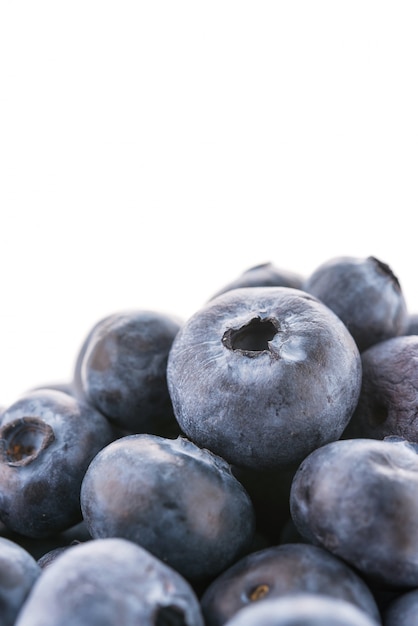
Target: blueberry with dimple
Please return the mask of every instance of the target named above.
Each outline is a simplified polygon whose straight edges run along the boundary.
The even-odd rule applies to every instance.
[[[254,512],[250,498],[225,461],[207,450],[201,449],[183,437],[173,439],[147,434],[138,434],[123,437],[111,443],[98,453],[87,470],[81,487],[81,504],[84,520],[93,539],[117,536],[134,541],[177,570],[190,581],[201,583],[210,579],[241,556],[250,548],[255,529]]]
[[[310,451],[327,442],[340,437],[356,406],[361,384],[361,364],[359,351],[351,335],[338,317],[315,297],[296,289],[281,287],[249,287],[229,291],[212,300],[185,322],[174,340],[168,359],[167,380],[175,414],[183,433],[198,445],[210,449],[234,465],[258,469],[276,469],[300,462]]]
[[[396,337],[378,343],[370,347],[361,354],[362,362],[362,384],[358,404],[344,434],[344,438],[359,437],[382,439],[387,436],[398,435],[410,441],[418,442],[418,424],[416,419],[418,403],[418,335]]]
[[[242,609],[227,622],[226,626],[378,626],[381,622],[373,619],[360,609],[345,601],[319,595],[304,593],[271,600]]]
[[[379,611],[370,589],[355,571],[340,559],[319,547],[302,543],[294,543],[271,547],[251,553],[241,559],[218,576],[207,588],[200,599],[206,626],[222,626],[241,609],[252,604],[260,604],[266,601],[291,594],[308,592],[325,595],[349,602],[358,607],[374,619],[378,619]]]
[[[32,589],[33,586],[41,574],[41,569],[34,558],[23,548],[14,542],[1,536],[0,539],[0,622],[2,626],[14,626],[18,614]]]
[[[251,267],[246,270],[234,280],[224,286],[214,294],[211,299],[227,291],[238,288],[246,287],[269,286],[274,286],[287,287],[301,289],[305,279],[299,274],[290,270],[276,267],[273,263],[268,262]]]
[[[90,406],[61,391],[45,389],[24,394],[4,411],[0,429],[0,518],[7,528],[24,536],[36,538],[48,537],[67,529],[81,521],[80,496],[81,483],[88,465],[98,451],[115,438],[114,430],[106,418]]]
[[[340,440],[328,444],[314,451],[302,462],[293,479],[290,496],[291,515],[297,529],[307,540],[328,550],[350,564],[375,584],[381,584],[391,588],[418,586],[418,462],[417,445],[396,437],[382,440],[364,438]]]
[[[408,314],[405,300],[399,280],[387,264],[372,256],[365,258],[343,256],[333,258],[322,264],[305,280],[303,288],[318,298],[337,314],[346,325],[361,351],[383,340],[403,334],[407,321]]]
[[[173,341],[181,325],[180,321],[174,316],[150,310],[136,310],[110,314],[95,325],[88,334],[81,348],[76,361],[73,382],[78,397],[83,397],[117,426],[132,433],[146,432],[164,435],[173,433],[176,437],[179,433],[178,425],[175,420],[167,387],[166,376],[167,357]]]
[[[20,613],[16,626],[119,626],[203,626],[203,620],[198,600],[191,586],[177,573],[138,545],[121,538],[111,538],[92,541],[74,546],[55,559],[42,573]]]

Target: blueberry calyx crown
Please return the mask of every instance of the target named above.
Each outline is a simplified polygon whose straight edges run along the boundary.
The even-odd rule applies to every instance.
[[[252,357],[270,350],[269,342],[275,337],[279,330],[277,320],[270,318],[262,319],[258,316],[252,319],[246,324],[236,329],[232,328],[227,329],[222,338],[223,345],[228,349],[234,351],[238,351],[242,353],[246,356]]]
[[[33,461],[56,439],[53,430],[50,425],[35,417],[22,417],[4,425],[0,430],[0,461],[12,467],[26,466]]]
[[[392,282],[396,290],[400,291],[401,288],[399,280],[392,270],[389,265],[372,256],[368,257],[368,259],[375,264],[375,265],[380,272],[388,276]]]

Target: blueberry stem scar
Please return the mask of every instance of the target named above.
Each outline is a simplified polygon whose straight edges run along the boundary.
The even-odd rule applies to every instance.
[[[54,432],[50,425],[35,417],[23,417],[4,425],[0,430],[0,460],[7,463],[10,466],[20,466],[27,465],[36,459],[55,439]]]
[[[234,351],[239,351],[248,356],[253,356],[261,352],[269,351],[269,343],[278,332],[278,328],[277,321],[270,318],[266,319],[262,319],[259,317],[255,317],[246,324],[238,329],[230,328],[225,332],[222,338],[222,342],[227,349]]]

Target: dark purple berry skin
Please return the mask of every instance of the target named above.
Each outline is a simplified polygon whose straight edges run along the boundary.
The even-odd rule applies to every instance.
[[[379,343],[366,350],[361,354],[363,375],[360,395],[358,404],[344,434],[344,438],[359,437],[381,439],[393,435],[402,437],[410,441],[418,442],[418,335],[396,337]]]
[[[40,390],[27,393],[4,411],[0,431],[0,519],[8,529],[27,537],[40,538],[51,536],[69,528],[81,521],[80,496],[81,483],[88,465],[98,451],[114,439],[114,431],[107,419],[93,408],[78,401],[73,397],[63,392],[54,390]]]
[[[35,583],[41,574],[41,569],[34,558],[23,548],[14,542],[1,536],[0,538],[0,622],[2,626],[14,626],[17,617]]]
[[[225,626],[380,626],[381,622],[373,619],[360,609],[348,602],[325,596],[305,592],[255,604],[242,609],[227,622]]]
[[[247,555],[225,571],[210,584],[202,595],[201,604],[206,626],[223,626],[241,609],[253,604],[260,604],[272,599],[281,598],[290,594],[309,592],[347,601],[361,609],[374,619],[379,619],[379,611],[370,589],[355,571],[340,559],[319,547],[302,543],[296,543],[270,547]]]
[[[349,439],[332,442],[312,452],[301,464],[294,477],[290,494],[290,509],[295,526],[302,536],[312,543],[321,546],[350,564],[375,584],[381,584],[391,588],[418,586],[418,458],[416,445],[397,438],[381,440],[369,439]]]
[[[305,279],[300,275],[287,269],[279,269],[270,262],[249,268],[245,271],[233,281],[229,283],[219,290],[216,293],[211,299],[228,291],[239,288],[246,287],[275,286],[286,287],[301,289]]]
[[[361,364],[359,351],[351,335],[338,317],[316,298],[299,290],[282,287],[253,287],[232,290],[214,299],[186,321],[174,340],[168,359],[167,378],[175,415],[184,434],[199,446],[208,448],[234,465],[262,470],[277,469],[300,462],[311,450],[341,436],[356,406],[361,384]]]
[[[361,352],[372,345],[389,338],[403,334],[406,326],[408,314],[406,304],[399,281],[387,264],[371,256],[366,258],[348,257],[338,257],[331,259],[320,266],[306,279],[303,286],[304,290],[316,296],[338,315],[353,336]]]
[[[116,626],[157,626],[203,626],[203,620],[198,600],[190,585],[177,573],[136,544],[120,538],[94,540],[71,547],[59,556],[44,569],[28,600],[20,614],[15,626]]]
[[[116,536],[123,537],[139,544],[178,571],[186,578],[194,583],[209,580],[237,559],[250,548],[255,532],[254,512],[250,498],[241,484],[233,475],[227,462],[206,450],[202,450],[185,438],[169,439],[147,434],[138,434],[120,438],[98,453],[86,472],[81,489],[81,505],[85,522],[93,539]]]
[[[172,430],[175,437],[180,433],[174,418],[166,380],[166,369],[168,354],[174,339],[181,325],[177,318],[154,311],[141,310],[116,313],[105,318],[94,326],[82,346],[76,361],[73,384],[79,397],[84,398],[118,427],[132,433],[146,432],[165,435]]]

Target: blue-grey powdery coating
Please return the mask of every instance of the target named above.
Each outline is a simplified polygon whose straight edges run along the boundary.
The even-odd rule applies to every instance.
[[[364,258],[343,256],[333,258],[319,266],[304,282],[303,289],[319,298],[341,318],[353,336],[361,352],[371,346],[386,339],[403,334],[409,321],[406,303],[399,280],[387,264],[372,256]]]
[[[342,600],[309,593],[303,593],[284,597],[249,606],[243,609],[229,620],[225,626],[380,626],[381,622],[373,619],[356,606]]]
[[[4,411],[0,429],[0,519],[8,529],[27,537],[39,538],[47,537],[67,529],[81,521],[80,496],[81,483],[88,465],[98,451],[115,439],[114,430],[107,419],[92,407],[63,392],[50,389],[43,389],[26,393]]]
[[[358,438],[332,442],[314,451],[302,462],[293,479],[290,496],[290,506],[292,518],[300,534],[309,541],[326,549],[343,559],[365,575],[370,580],[391,588],[397,588],[418,586],[418,461],[417,446],[399,438],[380,440]]]
[[[357,404],[361,383],[361,363],[359,351],[347,328],[333,312],[313,296],[297,289],[282,287],[254,287],[233,290],[219,296],[208,303],[183,324],[173,343],[168,359],[167,380],[175,414],[182,430],[191,440],[221,456],[234,465],[262,469],[273,469],[300,462],[313,449],[340,437]]]
[[[170,439],[146,434],[125,436],[112,443],[97,454],[86,472],[81,489],[81,505],[85,522],[93,539],[117,536],[136,542],[178,571],[190,581],[206,581],[228,566],[249,549],[255,532],[255,516],[250,498],[240,482],[234,477],[228,464],[222,459],[206,450],[202,450],[185,438]]]
[[[180,624],[184,626],[204,626],[198,600],[190,585],[177,573],[136,544],[119,538],[89,541],[72,547],[54,560],[42,573],[29,598],[23,607],[15,626],[139,626],[154,626],[158,624]]]
[[[246,287],[273,286],[288,287],[301,289],[305,279],[299,274],[288,269],[279,268],[269,261],[249,268],[243,272],[236,279],[225,285],[214,294],[211,299],[228,291],[239,288]]]
[[[266,601],[291,594],[308,592],[331,597],[348,602],[359,608],[376,621],[379,617],[379,611],[371,591],[361,577],[346,563],[323,548],[305,543],[292,543],[269,547],[253,552],[241,559],[218,576],[205,590],[201,599],[201,604],[206,626],[222,626],[244,607],[253,604],[260,604]]]
[[[84,398],[117,426],[131,433],[147,432],[164,435],[175,430],[175,435],[180,434],[174,417],[166,381],[166,369],[168,354],[174,339],[182,323],[176,316],[149,310],[118,311],[104,318],[95,325],[87,336],[81,348],[76,361],[73,382],[77,396]]]
[[[34,558],[22,547],[14,542],[4,537],[0,537],[0,620],[1,626],[14,626],[17,616],[26,600],[33,586],[41,574],[41,569]]]
[[[362,385],[358,404],[346,429],[344,438],[353,437],[360,437],[380,439],[389,436],[400,436],[410,441],[418,442],[418,424],[417,420],[418,394],[418,335],[410,335],[391,338],[373,345],[361,354],[362,364]]]

